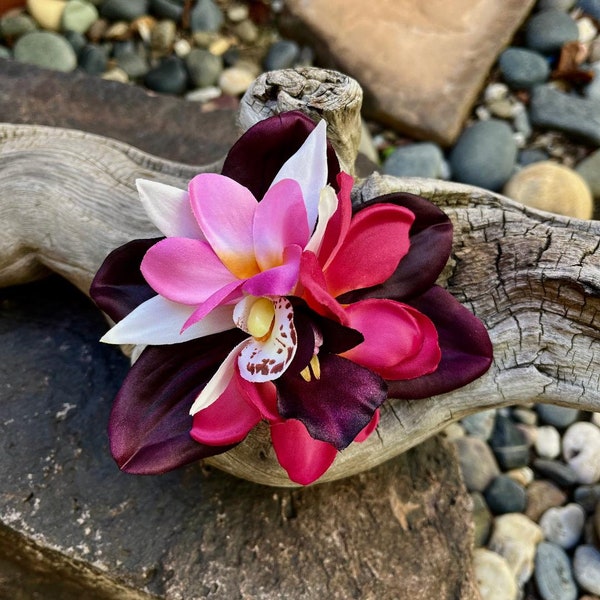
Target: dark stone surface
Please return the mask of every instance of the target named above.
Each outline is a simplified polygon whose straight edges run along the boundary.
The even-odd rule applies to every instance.
[[[78,129],[123,141],[154,155],[189,164],[201,165],[215,161],[224,156],[239,135],[235,122],[236,114],[234,110],[219,110],[203,113],[200,105],[173,96],[158,96],[139,87],[104,80],[79,72],[66,74],[45,70],[0,58],[0,122],[36,124]]]

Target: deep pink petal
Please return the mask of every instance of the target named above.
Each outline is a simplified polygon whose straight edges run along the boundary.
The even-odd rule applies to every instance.
[[[223,264],[207,242],[185,238],[168,238],[159,242],[150,248],[144,257],[141,266],[142,273],[151,287],[164,297],[172,301],[188,305],[194,305],[203,303],[217,291],[237,280]]]
[[[309,232],[306,209],[304,203],[301,189],[298,183],[291,179],[284,179],[271,187],[256,209],[253,231],[255,256],[259,266],[262,271],[281,265],[283,261],[283,253],[285,248],[292,245],[304,248],[309,240]]]
[[[280,464],[287,472],[290,479],[296,483],[303,485],[309,485],[318,479],[332,464],[337,454],[336,448],[329,443],[313,439],[308,432],[305,426],[299,421],[292,419],[283,422],[271,424],[271,436],[274,449]]]
[[[433,372],[437,367],[441,358],[437,332],[432,322],[424,315],[412,307],[390,300],[369,299],[349,305],[345,308],[349,318],[349,326],[361,332],[365,340],[345,353],[345,357],[376,372],[386,379],[411,379]]]
[[[376,429],[380,419],[380,409],[377,409],[368,425],[358,434],[354,441],[360,443],[365,442]]]
[[[240,391],[245,397],[247,402],[251,403],[260,413],[263,419],[273,422],[278,422],[282,420],[277,409],[277,391],[275,386],[272,382],[256,383],[249,382],[240,376],[238,370],[238,387]]]
[[[244,283],[244,280],[236,280],[218,290],[204,302],[195,310],[185,323],[182,329],[183,332],[189,327],[202,319],[218,306],[230,303],[234,301],[242,296],[241,289]]]
[[[193,418],[193,425],[190,434],[194,440],[203,444],[220,446],[237,443],[244,439],[248,433],[262,418],[261,414],[252,404],[248,403],[238,386],[238,377],[234,376],[225,390],[217,400],[208,407],[195,414]]]
[[[298,282],[299,278],[300,264],[302,248],[296,245],[285,248],[283,255],[283,264],[257,274],[246,281],[243,285],[243,291],[254,296],[284,296],[292,293]]]
[[[232,273],[239,278],[247,278],[259,272],[254,255],[253,224],[257,201],[249,190],[235,181],[222,175],[207,173],[194,177],[189,184],[189,192],[192,209],[201,229],[213,250]]]
[[[344,241],[331,261],[324,270],[328,288],[332,296],[336,297],[348,291],[370,287],[382,283],[393,274],[401,260],[409,251],[409,231],[415,216],[407,209],[391,204],[378,204],[361,211],[353,218]]]

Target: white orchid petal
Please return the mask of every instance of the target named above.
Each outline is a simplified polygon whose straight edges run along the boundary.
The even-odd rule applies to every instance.
[[[312,252],[316,255],[318,255],[322,242],[327,224],[330,219],[336,211],[338,206],[338,199],[336,193],[330,186],[326,186],[321,191],[319,205],[317,225],[314,232],[305,249]]]
[[[139,306],[105,334],[101,341],[112,344],[140,344],[159,345],[180,343],[234,328],[233,317],[233,307],[227,305],[218,307],[203,319],[191,326],[181,333],[181,329],[196,307],[184,305],[170,301],[160,296],[155,296]]]
[[[235,372],[235,362],[240,352],[249,340],[244,340],[233,348],[216,372],[203,389],[194,402],[190,410],[190,415],[194,415],[214,403],[223,393],[228,386]]]
[[[295,179],[300,185],[307,211],[309,231],[313,231],[317,220],[320,195],[321,190],[325,187],[328,175],[327,162],[327,148],[326,129],[327,125],[325,120],[321,120],[307,138],[299,150],[286,161],[272,182],[271,186],[284,179]]]
[[[275,311],[273,326],[270,335],[266,340],[250,338],[239,354],[238,365],[241,376],[249,382],[262,382],[271,381],[280,377],[287,368],[294,357],[297,346],[296,332],[293,321],[293,308],[290,302],[284,296],[272,299]]]
[[[188,192],[171,186],[154,181],[137,178],[136,183],[141,202],[148,216],[155,226],[167,237],[184,237],[205,240],[191,208]]]

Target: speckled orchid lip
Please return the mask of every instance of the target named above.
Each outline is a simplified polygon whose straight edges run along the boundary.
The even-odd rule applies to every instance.
[[[109,430],[113,455],[122,470],[137,473],[160,473],[204,457],[223,452],[242,441],[260,421],[268,422],[275,454],[292,481],[305,485],[317,480],[349,444],[363,441],[376,429],[381,404],[391,395],[396,398],[426,397],[459,387],[481,375],[491,364],[491,344],[482,324],[435,282],[451,251],[452,227],[445,214],[425,200],[408,194],[393,194],[375,200],[353,215],[350,194],[353,178],[340,171],[322,120],[317,126],[300,112],[290,112],[265,120],[247,131],[230,151],[221,174],[204,174],[194,177],[185,191],[156,182],[138,181],[139,196],[148,216],[165,237],[158,240],[136,240],[114,251],[104,262],[91,287],[92,298],[117,324],[102,339],[110,343],[147,345],[130,371],[114,403]]]

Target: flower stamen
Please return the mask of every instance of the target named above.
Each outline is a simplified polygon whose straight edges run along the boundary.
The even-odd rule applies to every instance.
[[[260,341],[267,339],[271,332],[275,317],[275,309],[272,301],[264,296],[256,300],[250,309],[247,320],[247,332],[255,338]]]
[[[300,373],[302,377],[306,382],[310,382],[314,376],[314,379],[319,380],[321,375],[320,364],[317,354],[314,354],[309,363]]]

